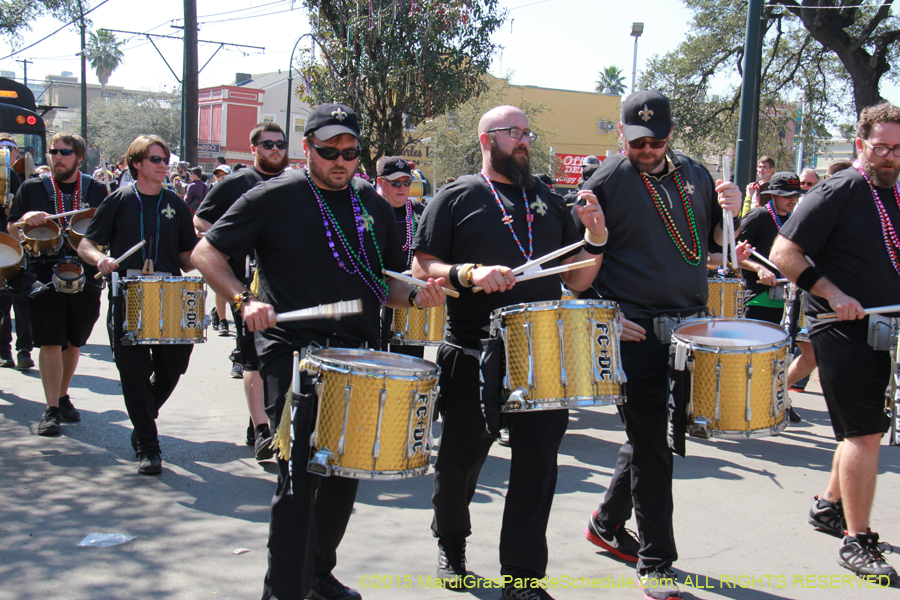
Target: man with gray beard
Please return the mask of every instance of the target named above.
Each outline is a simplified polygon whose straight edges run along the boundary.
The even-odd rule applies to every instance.
[[[857,125],[857,162],[811,189],[783,228],[773,247],[770,257],[785,276],[809,293],[807,314],[811,341],[817,360],[821,383],[836,439],[841,442],[834,456],[831,476],[823,499],[817,499],[810,512],[810,523],[843,539],[838,554],[838,563],[863,578],[877,578],[879,582],[898,579],[896,570],[884,561],[883,552],[891,546],[878,542],[878,534],[871,531],[869,519],[875,491],[881,439],[891,423],[884,410],[885,393],[891,374],[890,342],[882,346],[870,334],[890,330],[894,323],[884,317],[898,317],[900,313],[867,316],[863,309],[900,304],[900,243],[896,232],[900,222],[900,109],[886,102],[863,110]],[[817,319],[818,314],[834,312],[837,319]]]

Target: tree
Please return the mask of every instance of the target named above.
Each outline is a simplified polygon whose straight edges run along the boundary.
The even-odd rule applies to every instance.
[[[102,29],[97,32],[90,32],[88,41],[86,45],[86,53],[92,68],[96,73],[104,92],[110,76],[113,72],[122,62],[124,55],[120,48],[123,42],[117,40],[112,32]]]
[[[898,74],[888,67],[898,56],[898,19],[889,15],[891,0],[771,0],[764,8],[763,34],[764,38],[760,101],[759,154],[773,154],[781,168],[792,164],[793,149],[784,145],[783,134],[802,108],[804,138],[822,136],[869,105],[880,102],[879,84],[883,76],[895,82]],[[660,90],[669,97],[680,126],[675,129],[675,142],[694,154],[719,153],[733,147],[738,118],[747,8],[745,0],[682,0],[694,12],[688,39],[667,55],[654,57],[641,81],[642,87]],[[854,97],[853,109],[848,110],[847,96]]]
[[[149,134],[159,135],[174,151],[178,146],[180,136],[181,118],[180,110],[171,107],[173,103],[181,100],[177,95],[145,93],[131,98],[117,99],[96,98],[89,107],[88,128],[88,138],[93,148],[103,152],[112,161],[123,155],[132,141],[140,135]]]
[[[386,155],[399,155],[405,146],[418,140],[413,129],[427,120],[450,111],[485,90],[485,75],[496,47],[491,41],[492,33],[503,23],[505,12],[498,10],[498,0],[373,0],[367,3],[356,0],[304,0],[316,42],[321,50],[322,60],[318,62],[310,51],[300,58],[302,78],[306,81],[297,94],[312,105],[336,100],[351,106],[358,114],[362,131],[362,165],[367,174],[374,175],[376,159]]]
[[[0,34],[11,40],[19,40],[22,32],[31,29],[30,22],[48,14],[61,21],[70,21],[75,19],[79,16],[80,0],[3,0],[0,4]]]
[[[622,69],[615,66],[608,66],[598,73],[599,78],[596,84],[596,91],[601,94],[608,88],[613,95],[623,95],[627,89],[625,83],[625,78],[622,74]]]

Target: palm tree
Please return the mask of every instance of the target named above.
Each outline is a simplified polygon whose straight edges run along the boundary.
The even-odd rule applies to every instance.
[[[90,32],[90,38],[86,46],[86,53],[92,68],[96,73],[104,91],[110,76],[121,63],[124,57],[120,47],[124,42],[118,41],[112,32],[102,29],[97,32]]]
[[[622,69],[615,66],[604,67],[604,70],[598,73],[599,78],[596,84],[596,91],[600,93],[610,93],[616,95],[620,95],[624,94],[627,88],[624,83],[625,78],[622,75]],[[606,92],[607,88],[610,92]]]

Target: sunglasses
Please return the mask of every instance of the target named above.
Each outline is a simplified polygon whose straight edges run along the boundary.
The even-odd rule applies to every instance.
[[[163,157],[156,155],[152,155],[150,156],[144,157],[151,162],[153,164],[159,164],[163,162],[168,162],[168,157]]]
[[[280,150],[286,149],[287,145],[285,141],[281,140],[276,141],[272,140],[265,140],[258,143],[257,145],[262,147],[266,150],[272,150],[273,148],[277,148]]]
[[[362,149],[358,147],[339,151],[333,148],[327,147],[321,147],[311,143],[310,144],[316,151],[321,158],[327,161],[331,161],[336,160],[340,155],[345,161],[350,162],[356,160],[360,155]]]
[[[668,140],[666,139],[658,140],[660,139],[655,139],[648,141],[644,139],[639,139],[637,140],[629,141],[628,144],[631,149],[636,150],[640,150],[649,145],[653,149],[661,149],[666,146]]]
[[[388,182],[393,188],[410,187],[411,185],[411,180],[401,181],[395,181],[389,180]]]
[[[73,155],[74,151],[70,149],[58,149],[52,148],[54,149],[49,149],[49,153],[53,156],[60,154],[66,157]]]

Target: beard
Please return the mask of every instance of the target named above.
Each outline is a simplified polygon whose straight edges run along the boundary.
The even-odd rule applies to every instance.
[[[335,191],[345,190],[353,176],[355,169],[352,171],[345,166],[337,167],[333,161],[320,161],[309,156],[308,159],[307,168],[316,185],[325,189]]]
[[[892,188],[896,183],[900,174],[900,167],[887,166],[877,167],[870,162],[866,162],[862,166],[868,177],[874,186],[880,188]]]
[[[636,168],[643,172],[652,174],[657,171],[662,164],[666,162],[666,155],[665,153],[660,157],[642,150],[638,151],[632,150],[626,142],[625,146],[626,156]]]
[[[271,160],[258,152],[256,156],[257,169],[268,174],[279,174],[286,169],[289,164],[289,158],[286,152],[285,152],[279,161]]]
[[[57,166],[63,166],[62,163],[57,163],[53,168],[53,177],[59,182],[65,182],[69,180],[75,174],[78,169],[79,165],[77,164],[70,168],[63,171],[57,171]]]
[[[509,180],[513,185],[525,188],[527,190],[533,189],[534,184],[534,178],[532,177],[530,165],[530,153],[528,149],[518,147],[511,153],[504,152],[496,143],[496,140],[492,138],[491,145],[491,154],[490,159],[492,169]],[[524,150],[524,155],[516,152],[520,150]]]

